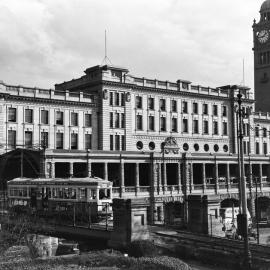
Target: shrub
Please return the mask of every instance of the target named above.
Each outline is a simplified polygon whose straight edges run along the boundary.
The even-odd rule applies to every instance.
[[[158,255],[158,249],[152,241],[148,240],[140,240],[131,242],[128,248],[128,253],[130,256],[138,258],[139,257],[153,257]]]

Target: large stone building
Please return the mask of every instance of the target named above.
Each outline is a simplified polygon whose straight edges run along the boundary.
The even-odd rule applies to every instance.
[[[82,77],[55,85],[55,90],[49,90],[0,84],[0,122],[1,162],[2,180],[11,178],[9,171],[26,177],[34,166],[36,173],[48,177],[68,177],[94,175],[113,181],[114,198],[145,198],[145,203],[149,208],[149,219],[153,222],[161,221],[172,222],[176,218],[186,222],[188,218],[194,218],[198,212],[188,214],[187,209],[188,202],[192,195],[198,195],[202,201],[203,195],[215,195],[213,202],[208,198],[208,204],[226,207],[239,200],[238,126],[238,110],[237,95],[242,94],[243,119],[243,149],[248,192],[249,209],[254,217],[254,202],[255,182],[259,193],[260,219],[270,216],[268,210],[270,203],[270,136],[270,113],[256,113],[254,96],[248,87],[232,85],[212,88],[195,85],[188,81],[179,79],[173,82],[130,76],[128,69],[106,65],[88,68]],[[28,153],[17,148],[32,149],[36,147],[43,150],[37,161]],[[217,215],[217,208],[209,207],[207,215]],[[264,6],[270,1],[266,1],[260,10],[263,15]],[[11,159],[18,160],[17,164],[12,164]],[[263,91],[259,91],[256,95],[260,96]]]

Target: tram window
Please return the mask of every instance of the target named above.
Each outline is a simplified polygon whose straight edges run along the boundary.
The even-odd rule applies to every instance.
[[[111,198],[110,197],[110,190],[108,189],[100,189],[99,192],[99,199]]]
[[[97,195],[96,190],[92,190],[91,188],[90,193],[90,199],[96,199],[96,193]]]
[[[79,188],[79,199],[85,199],[87,195],[87,191],[86,188]]]
[[[59,192],[58,195],[59,193],[59,198],[63,198],[64,193],[63,195],[63,189],[61,188],[59,188]]]
[[[100,189],[99,192],[99,199],[103,199],[106,198],[105,191],[105,189]]]

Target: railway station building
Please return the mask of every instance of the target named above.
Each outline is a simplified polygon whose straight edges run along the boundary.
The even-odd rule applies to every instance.
[[[133,76],[128,69],[111,65],[94,66],[86,69],[80,78],[56,84],[54,89],[45,89],[17,86],[0,83],[0,162],[1,166],[0,175],[2,183],[16,176],[49,177],[73,177],[96,176],[113,182],[113,198],[144,198],[149,210],[149,220],[154,223],[165,222],[172,223],[176,220],[184,223],[188,218],[187,208],[189,195],[200,197],[213,195],[219,207],[237,206],[239,201],[238,110],[237,95],[241,93],[244,119],[243,124],[243,145],[248,204],[251,215],[255,216],[255,207],[258,203],[260,219],[270,219],[270,114],[266,111],[256,111],[258,99],[258,108],[263,109],[265,99],[260,96],[266,90],[261,90],[258,76],[262,76],[260,67],[264,69],[266,76],[270,75],[270,61],[259,62],[263,52],[269,47],[268,40],[261,42],[262,29],[270,34],[270,19],[264,15],[270,13],[270,1],[266,0],[262,5],[260,22],[253,24],[254,33],[255,81],[255,91],[245,86],[229,85],[212,88],[207,86],[196,85],[189,81],[177,78],[174,82]],[[208,215],[216,215],[215,209],[210,209]],[[36,151],[41,154],[37,155],[30,154]]]

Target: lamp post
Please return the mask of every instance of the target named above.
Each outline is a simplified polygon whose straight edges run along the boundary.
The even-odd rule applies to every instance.
[[[239,93],[237,94],[238,112],[239,122],[238,120],[239,127],[238,132],[239,130],[238,137],[240,160],[240,171],[241,193],[241,198],[242,210],[241,217],[243,233],[244,243],[244,265],[245,269],[250,269],[251,267],[251,255],[249,247],[248,234],[247,210],[246,188],[245,174],[244,165],[243,144],[243,132],[242,128],[243,122],[242,99],[242,93],[241,95],[240,90],[239,88]]]

